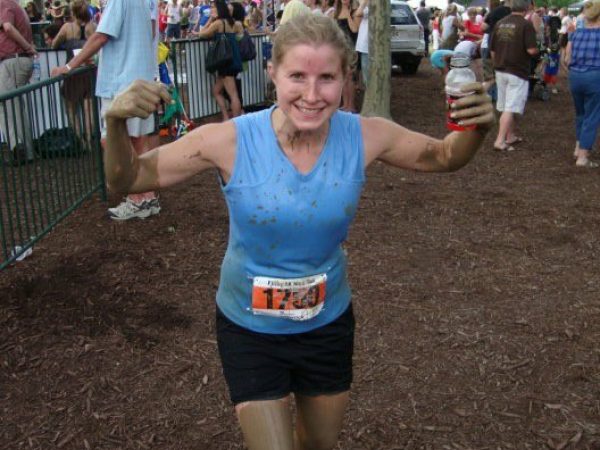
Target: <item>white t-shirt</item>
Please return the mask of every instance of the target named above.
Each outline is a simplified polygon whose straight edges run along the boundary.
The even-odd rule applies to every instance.
[[[569,26],[571,25],[572,20],[570,16],[567,15],[561,19],[561,27],[559,31],[560,34],[567,34]]]
[[[361,22],[359,26],[355,50],[359,52],[368,54],[368,7],[364,7],[363,14]]]
[[[442,38],[441,36],[442,41],[443,41],[449,37],[452,33],[454,29],[454,27],[453,23],[456,18],[457,17],[453,15],[451,16],[445,16],[442,22]]]
[[[473,58],[477,50],[477,45],[474,41],[462,40],[454,49],[455,53],[456,52],[465,54]]]
[[[181,19],[181,7],[178,5],[174,5],[171,3],[169,3],[167,9],[167,13],[168,17],[167,22],[169,24],[176,24],[180,23]]]

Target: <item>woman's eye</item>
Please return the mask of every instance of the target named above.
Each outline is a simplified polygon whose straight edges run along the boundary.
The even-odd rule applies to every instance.
[[[294,80],[299,80],[303,78],[301,73],[293,73],[289,76]]]

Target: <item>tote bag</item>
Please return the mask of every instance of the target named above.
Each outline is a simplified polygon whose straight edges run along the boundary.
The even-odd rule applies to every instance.
[[[255,45],[246,29],[243,35],[239,42],[240,55],[242,62],[246,62],[255,59],[257,54]]]
[[[230,65],[233,61],[233,53],[230,42],[224,32],[219,34],[210,42],[205,59],[206,70],[211,74]]]

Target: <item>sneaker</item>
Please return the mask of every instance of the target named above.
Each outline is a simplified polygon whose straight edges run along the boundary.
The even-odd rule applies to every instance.
[[[161,209],[158,197],[156,197],[152,199],[144,202],[151,211],[151,215],[154,215],[160,213]]]
[[[150,201],[144,201],[140,204],[135,204],[128,196],[121,204],[114,208],[109,208],[108,213],[109,217],[114,220],[118,220],[122,221],[137,218],[143,219],[158,213],[160,209],[157,198]],[[151,203],[156,200],[156,204],[152,207]]]
[[[553,88],[551,92],[553,93],[551,94],[558,94],[558,90],[557,88]]]

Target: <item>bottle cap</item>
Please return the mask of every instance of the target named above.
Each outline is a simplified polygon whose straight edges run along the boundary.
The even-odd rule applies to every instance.
[[[451,57],[450,64],[450,66],[454,68],[460,68],[469,67],[471,61],[469,55],[463,53],[457,52]]]

